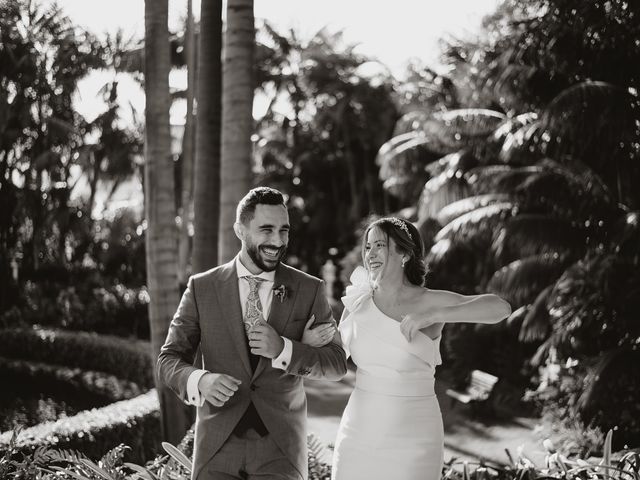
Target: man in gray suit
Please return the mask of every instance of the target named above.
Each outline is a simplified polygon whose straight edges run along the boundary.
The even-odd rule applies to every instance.
[[[197,406],[197,415],[192,478],[209,480],[228,479],[307,479],[306,414],[306,398],[303,388],[303,377],[338,380],[346,374],[346,358],[337,329],[329,328],[325,346],[313,347],[300,342],[307,323],[314,317],[316,324],[335,323],[320,280],[281,263],[289,238],[289,218],[281,192],[261,186],[251,191],[239,202],[234,229],[242,244],[241,251],[231,262],[190,278],[160,353],[157,366],[160,378],[185,402]],[[199,346],[201,351],[203,370],[192,366]]]

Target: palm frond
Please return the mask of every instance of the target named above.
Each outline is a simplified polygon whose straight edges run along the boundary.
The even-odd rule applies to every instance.
[[[496,129],[493,134],[493,138],[496,140],[500,140],[504,141],[507,136],[516,132],[524,126],[534,123],[538,118],[538,114],[535,112],[528,112],[526,113],[520,114],[514,117],[506,118]]]
[[[515,198],[508,194],[487,194],[485,195],[478,195],[465,198],[449,204],[442,208],[436,217],[436,219],[440,224],[445,225],[449,223],[460,216],[482,207],[485,207],[496,203],[515,202]]]
[[[456,242],[464,241],[464,239],[476,235],[478,231],[486,232],[490,235],[503,221],[513,215],[514,204],[510,202],[503,202],[493,204],[473,210],[458,217],[443,227],[435,238],[436,242],[446,238]]]
[[[586,81],[570,87],[562,92],[554,99],[541,116],[540,123],[546,138],[550,141],[546,150],[547,155],[564,163],[570,163],[575,159],[579,159],[594,168],[604,178],[605,183],[616,190],[619,197],[623,202],[635,197],[635,186],[640,177],[640,169],[634,168],[634,160],[640,152],[640,132],[637,127],[640,120],[640,101],[636,95],[621,87],[603,82]],[[622,176],[623,171],[628,173]]]
[[[425,167],[425,170],[432,178],[446,172],[448,176],[460,175],[477,166],[478,166],[478,161],[468,150],[461,150],[456,152],[448,154],[435,161],[430,163]]]
[[[586,232],[565,219],[541,214],[522,214],[507,220],[496,234],[492,246],[496,260],[503,265],[517,259],[543,254],[582,255],[586,246],[587,238]]]
[[[547,305],[547,301],[554,285],[549,285],[540,292],[524,317],[519,333],[519,341],[524,343],[541,342],[547,338],[550,332],[550,319]]]
[[[401,155],[414,148],[424,145],[428,145],[430,141],[425,135],[420,132],[409,132],[392,138],[381,146],[375,160],[376,164],[380,166],[380,171],[379,175],[382,180],[386,180],[396,174],[400,170],[406,170],[406,168],[402,168],[406,157],[401,157]]]
[[[424,124],[429,117],[429,113],[422,111],[410,111],[412,112],[405,113],[396,123],[394,128],[393,137],[408,133],[413,133],[417,131],[424,133]]]
[[[447,172],[443,173],[427,181],[422,191],[418,204],[418,216],[419,220],[423,220],[427,218],[436,218],[443,207],[469,196],[469,189],[465,180],[457,176],[449,176]]]
[[[487,289],[507,300],[514,308],[533,303],[541,291],[547,286],[555,282],[565,270],[567,263],[566,259],[557,254],[544,254],[530,257],[512,262],[496,271],[488,283]]]
[[[521,328],[523,322],[525,318],[531,307],[530,305],[524,305],[520,307],[512,311],[512,312],[506,320],[505,323],[508,329],[512,331],[519,332]]]
[[[543,167],[539,166],[513,167],[506,165],[491,165],[474,168],[467,172],[465,176],[474,193],[478,195],[492,193],[511,193],[524,181],[532,175],[544,171]]]
[[[594,365],[590,367],[584,381],[585,389],[577,400],[577,409],[588,419],[597,408],[596,404],[599,400],[606,397],[605,389],[607,389],[607,385],[611,385],[612,379],[619,379],[622,371],[629,371],[629,365],[640,365],[640,350],[636,350],[628,348],[615,348],[601,354]]]
[[[499,158],[501,162],[512,165],[525,165],[533,163],[538,159],[544,156],[546,135],[544,137],[540,121],[536,120],[531,123],[524,125],[514,132],[506,135],[502,144],[499,154]]]
[[[427,136],[434,139],[450,151],[454,151],[467,148],[475,142],[486,140],[506,118],[504,114],[492,110],[482,109],[461,109],[434,113],[424,122],[423,129]]]

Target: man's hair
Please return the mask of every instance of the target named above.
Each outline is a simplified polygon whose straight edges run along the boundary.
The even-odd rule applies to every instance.
[[[282,193],[275,189],[268,187],[258,187],[249,191],[240,201],[237,207],[236,214],[236,221],[245,225],[247,225],[254,217],[257,204],[274,205],[281,205],[286,208],[285,201]]]

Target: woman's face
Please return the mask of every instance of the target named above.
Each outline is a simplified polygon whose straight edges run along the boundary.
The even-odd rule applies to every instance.
[[[364,261],[365,267],[368,271],[371,279],[379,281],[385,272],[392,272],[398,269],[402,270],[401,261],[402,256],[397,251],[394,240],[388,238],[384,232],[375,226],[368,232],[364,249]]]

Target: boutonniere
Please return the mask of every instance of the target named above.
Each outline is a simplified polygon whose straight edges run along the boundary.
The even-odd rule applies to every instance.
[[[286,286],[282,284],[278,286],[273,288],[273,292],[276,297],[282,303],[287,296],[287,290]]]

